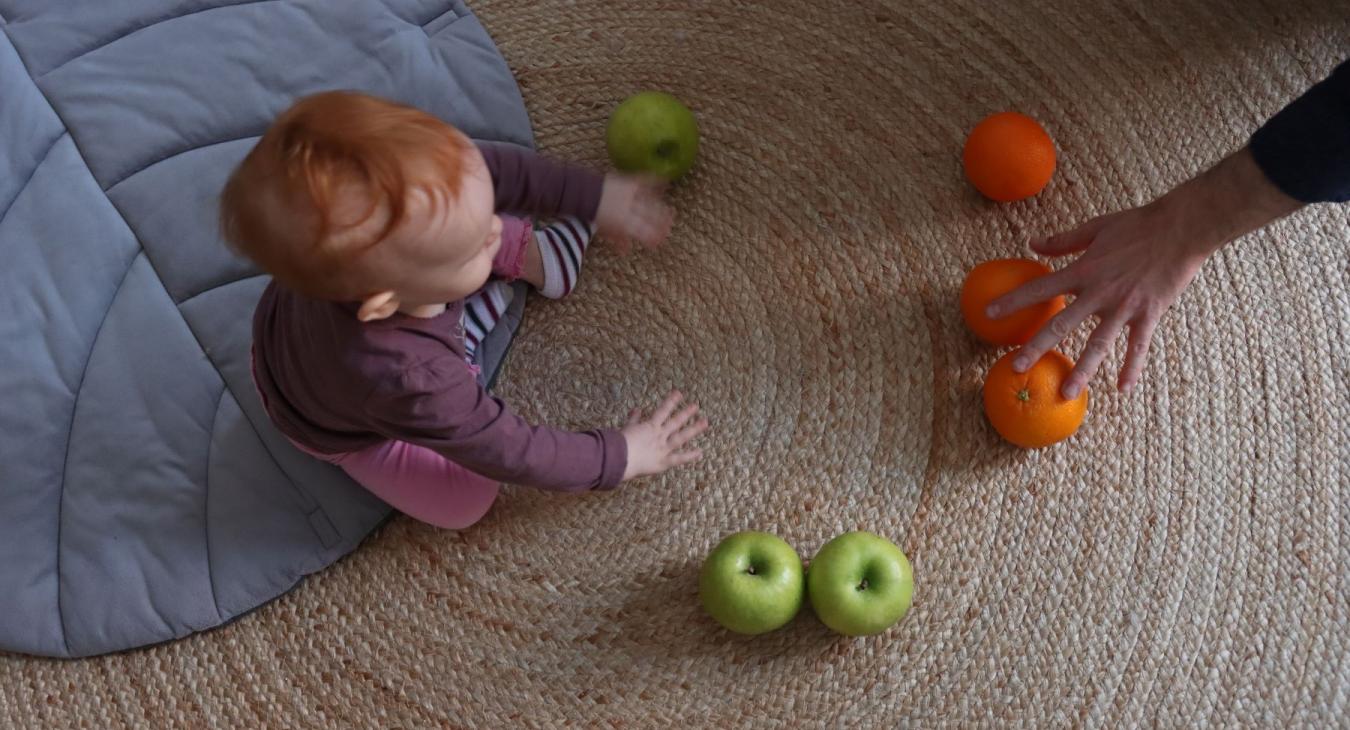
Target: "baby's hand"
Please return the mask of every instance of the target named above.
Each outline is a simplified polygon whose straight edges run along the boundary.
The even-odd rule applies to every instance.
[[[598,233],[617,244],[624,251],[629,250],[634,242],[647,247],[654,247],[663,243],[669,234],[673,223],[674,211],[663,199],[665,184],[657,179],[611,172],[605,178],[596,219]]]
[[[628,459],[623,481],[643,476],[660,474],[674,467],[693,462],[703,456],[700,449],[684,449],[685,445],[708,429],[709,425],[706,419],[693,420],[699,411],[698,405],[690,405],[674,413],[683,396],[677,392],[671,392],[648,420],[641,420],[641,409],[635,409],[622,431],[627,443]]]

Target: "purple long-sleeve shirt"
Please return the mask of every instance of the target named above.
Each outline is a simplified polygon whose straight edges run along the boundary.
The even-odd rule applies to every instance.
[[[627,464],[626,442],[615,430],[569,432],[527,423],[479,385],[463,356],[462,302],[450,303],[445,312],[435,318],[416,318],[398,313],[385,320],[363,323],[356,318],[357,304],[322,301],[303,296],[273,283],[267,287],[255,311],[253,324],[255,375],[268,412],[280,431],[298,444],[321,454],[352,453],[392,438],[424,446],[484,476],[513,483],[562,491],[612,488],[620,482]],[[596,173],[555,163],[516,146],[479,144],[493,179],[498,210],[546,217],[573,215],[589,220],[596,217],[603,179]]]

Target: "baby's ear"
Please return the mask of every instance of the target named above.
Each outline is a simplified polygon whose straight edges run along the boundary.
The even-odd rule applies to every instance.
[[[357,313],[358,321],[367,322],[380,320],[388,318],[398,310],[400,303],[394,292],[390,291],[385,291],[367,297],[362,303]]]

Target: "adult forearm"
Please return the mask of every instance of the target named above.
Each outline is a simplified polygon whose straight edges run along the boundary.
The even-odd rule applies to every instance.
[[[1208,170],[1176,188],[1158,201],[1160,205],[1179,206],[1177,221],[1189,228],[1183,237],[1198,255],[1207,256],[1234,239],[1260,228],[1301,208],[1304,204],[1288,195],[1275,186],[1255,161],[1249,148],[1245,147],[1221,161]]]

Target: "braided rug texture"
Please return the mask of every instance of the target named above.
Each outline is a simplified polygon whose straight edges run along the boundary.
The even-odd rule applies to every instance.
[[[473,5],[517,74],[544,151],[600,166],[607,113],[630,92],[657,87],[686,100],[701,121],[703,152],[693,175],[672,191],[679,223],[667,247],[624,257],[593,247],[578,291],[561,303],[534,301],[498,389],[529,418],[574,427],[614,422],[675,386],[702,404],[715,426],[700,465],[603,494],[574,499],[512,487],[482,524],[458,534],[395,519],[352,556],[238,623],[173,644],[80,662],[0,657],[0,727],[72,727],[969,727],[1335,727],[1350,714],[1350,285],[1347,207],[1315,206],[1234,244],[1212,259],[1161,325],[1142,386],[1124,398],[1100,375],[1083,429],[1061,446],[1030,453],[1005,445],[985,422],[978,390],[996,354],[966,334],[955,301],[965,271],[986,258],[1025,255],[1025,239],[1152,199],[1242,144],[1260,122],[1328,72],[1350,49],[1350,12],[1339,2],[1086,0],[1025,3],[943,0],[909,2],[480,1]],[[893,538],[910,556],[918,578],[913,611],[879,638],[836,638],[807,611],[783,630],[754,639],[730,636],[701,613],[696,595],[699,562],[724,534],[753,527],[781,535],[807,557],[840,531],[864,528]],[[963,137],[985,114],[1010,109],[1034,115],[1055,138],[1061,166],[1043,194],[1015,205],[986,202],[961,177]],[[1123,342],[1105,366],[1112,376],[1122,362]]]

